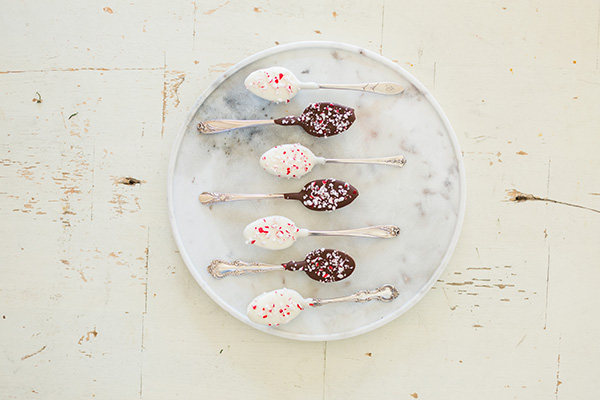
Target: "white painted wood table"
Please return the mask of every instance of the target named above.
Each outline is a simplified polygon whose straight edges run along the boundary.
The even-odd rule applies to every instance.
[[[212,1],[82,2],[3,1],[0,25],[0,399],[107,399],[238,398],[337,399],[386,397],[396,399],[508,399],[587,399],[600,389],[599,295],[600,217],[600,148],[599,1],[564,2],[396,1],[306,1],[294,6],[268,1]],[[332,40],[361,46],[391,59],[419,79],[437,98],[453,125],[463,153],[468,183],[467,211],[459,243],[448,267],[430,292],[408,313],[379,329],[357,337],[331,342],[300,342],[267,335],[236,320],[214,303],[191,277],[175,247],[167,214],[166,185],[168,160],[178,129],[201,92],[224,71],[243,58],[270,47],[301,40]]]

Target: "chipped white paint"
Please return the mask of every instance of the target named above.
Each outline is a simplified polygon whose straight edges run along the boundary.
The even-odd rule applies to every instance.
[[[149,399],[235,396],[268,398],[284,390],[288,399],[366,398],[386,395],[401,399],[453,398],[470,399],[543,398],[585,398],[600,389],[596,377],[600,371],[598,272],[600,225],[599,169],[600,87],[597,1],[528,3],[346,1],[330,4],[309,0],[296,7],[281,7],[278,3],[217,0],[80,4],[65,0],[57,2],[8,2],[3,5],[0,50],[0,314],[0,392],[5,399],[102,398],[140,398]],[[409,70],[434,93],[453,125],[463,150],[469,186],[467,213],[460,242],[448,268],[429,294],[412,310],[395,321],[366,335],[329,343],[303,343],[272,337],[240,323],[213,303],[190,277],[172,241],[166,210],[165,189],[168,158],[175,135],[189,108],[212,80],[240,59],[271,46],[299,40],[335,40],[355,44],[383,54]],[[510,201],[512,190],[555,201]],[[141,183],[125,185],[129,176]]]

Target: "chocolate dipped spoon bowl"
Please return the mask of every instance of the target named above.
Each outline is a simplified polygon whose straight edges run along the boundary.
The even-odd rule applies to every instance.
[[[347,254],[339,250],[322,248],[309,252],[303,261],[291,261],[278,265],[257,262],[249,263],[237,260],[232,262],[227,262],[219,259],[213,260],[207,269],[212,276],[216,278],[221,278],[232,275],[235,276],[274,271],[302,271],[306,273],[310,279],[323,283],[327,283],[336,282],[347,278],[355,271],[355,261]]]
[[[347,130],[353,124],[356,118],[354,110],[355,109],[334,103],[322,102],[320,103],[312,103],[298,116],[288,116],[272,120],[211,120],[200,122],[197,126],[198,131],[202,134],[212,134],[224,132],[240,128],[253,126],[274,124],[284,126],[290,126],[297,125],[301,127],[309,134],[316,137],[330,137],[341,133]]]
[[[353,202],[359,194],[357,189],[349,183],[331,178],[311,181],[304,186],[300,192],[294,193],[270,194],[247,194],[204,192],[200,194],[199,200],[202,204],[206,205],[223,202],[246,200],[275,199],[298,200],[307,208],[316,211],[332,211],[346,206]]]

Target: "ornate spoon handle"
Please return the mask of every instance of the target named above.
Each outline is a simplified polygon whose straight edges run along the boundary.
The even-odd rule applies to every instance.
[[[385,302],[389,302],[397,298],[399,294],[398,290],[394,286],[387,284],[373,290],[362,290],[351,295],[342,297],[322,299],[316,298],[310,298],[306,299],[309,303],[309,305],[315,307],[333,303],[348,302],[367,302],[373,300],[377,300]]]
[[[222,193],[208,192],[204,192],[200,194],[199,199],[200,203],[205,205],[222,202],[245,200],[272,199],[284,198],[284,194],[244,194]]]
[[[319,89],[330,89],[353,90],[376,93],[380,94],[393,95],[399,94],[404,91],[404,87],[397,83],[391,82],[374,82],[370,83],[348,84],[317,84]],[[312,88],[311,86],[306,88]]]
[[[255,262],[251,263],[248,263],[240,261],[227,262],[219,259],[214,259],[207,269],[212,276],[216,278],[222,278],[229,275],[239,275],[272,271],[279,270],[284,270],[283,265],[274,265]]]
[[[400,228],[393,225],[384,225],[382,226],[373,226],[361,228],[342,230],[320,231],[308,231],[308,236],[341,236],[356,237],[379,238],[390,238],[397,237],[400,232]]]
[[[325,159],[325,163],[334,163],[357,164],[372,164],[389,165],[393,166],[402,167],[406,164],[406,158],[401,155],[397,156],[388,157],[380,158],[358,159]]]
[[[263,125],[270,124],[274,124],[274,120],[210,120],[206,121],[200,122],[197,126],[198,131],[203,134],[212,134],[219,133],[235,129],[251,126]]]

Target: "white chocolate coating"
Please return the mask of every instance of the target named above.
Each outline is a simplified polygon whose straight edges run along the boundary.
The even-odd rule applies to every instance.
[[[270,173],[279,177],[292,178],[299,178],[307,174],[311,171],[315,164],[321,164],[325,163],[325,159],[321,157],[317,157],[307,148],[297,143],[295,144],[286,144],[277,146],[264,153],[260,158],[260,164],[263,169]]]
[[[270,217],[261,218],[247,225],[243,233],[247,243],[271,250],[281,250],[289,247],[295,242],[298,237],[307,236],[309,232],[305,229],[298,229],[292,220],[282,216],[268,216]]]
[[[291,289],[284,288],[273,291],[264,293],[256,297],[249,305],[247,309],[247,316],[252,322],[263,325],[272,326],[276,326],[288,323],[296,317],[297,317],[307,304],[307,301],[297,292]]]
[[[282,67],[270,67],[272,68],[263,69],[255,71],[248,76],[244,83],[247,89],[254,94],[264,99],[276,102],[289,102],[297,93],[300,89],[300,83],[296,77],[287,69]]]

